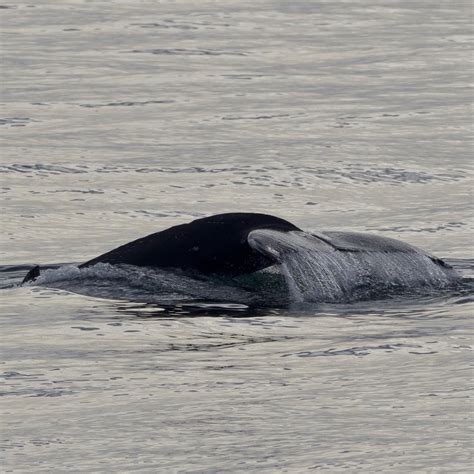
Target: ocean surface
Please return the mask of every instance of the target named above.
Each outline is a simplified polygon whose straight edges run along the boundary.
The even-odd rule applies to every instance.
[[[0,6],[2,43],[0,134],[2,138],[0,173],[1,213],[0,283],[2,356],[0,362],[2,472],[296,473],[317,472],[472,473],[474,443],[472,389],[474,289],[472,140],[472,4],[468,1],[379,0],[347,1],[153,1],[10,0]],[[262,298],[253,298],[259,280],[240,285],[165,273],[157,277],[144,270],[100,267],[81,273],[75,265],[139,237],[204,216],[233,211],[271,213],[310,231],[356,231],[403,240],[445,260],[462,276],[458,285],[437,289],[420,289],[332,303],[293,298],[282,279],[266,284]],[[19,286],[33,263],[48,268],[37,283]]]

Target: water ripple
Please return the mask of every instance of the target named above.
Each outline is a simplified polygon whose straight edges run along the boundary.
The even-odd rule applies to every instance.
[[[0,126],[5,125],[5,126],[16,127],[23,127],[33,122],[38,122],[38,120],[36,120],[26,117],[8,117],[4,118],[0,118]]]
[[[52,174],[116,173],[114,174],[143,173],[174,174],[206,174],[210,175],[231,173],[238,177],[238,184],[252,186],[266,183],[286,187],[309,187],[312,179],[326,180],[335,183],[351,183],[359,185],[368,185],[376,183],[383,183],[391,185],[415,184],[425,184],[433,182],[455,182],[468,179],[467,173],[459,170],[445,171],[441,172],[420,170],[388,166],[376,166],[362,164],[340,163],[336,166],[316,166],[312,167],[277,164],[273,166],[255,166],[247,165],[225,166],[182,166],[178,167],[119,165],[99,165],[95,164],[83,165],[35,163],[37,164],[20,164],[0,165],[0,173],[33,173],[39,176],[46,176]],[[221,185],[227,185],[231,180],[223,176]]]
[[[141,106],[153,104],[168,104],[176,102],[173,100],[163,99],[165,100],[158,100],[136,101],[124,101],[114,102],[102,104],[98,103],[99,104],[92,104],[88,103],[84,104],[79,104],[80,107],[91,108],[114,107],[122,107]]]
[[[192,56],[247,56],[248,53],[233,51],[228,51],[205,49],[174,48],[158,48],[154,49],[133,50],[127,52],[136,53],[146,53],[156,55],[169,55]]]
[[[385,352],[392,352],[397,351],[403,348],[415,348],[422,347],[419,345],[409,345],[399,343],[401,344],[385,344],[374,346],[353,347],[346,349],[337,349],[331,348],[326,350],[306,351],[284,354],[281,357],[295,356],[300,357],[321,357],[344,356],[350,356],[363,357],[371,354],[375,350],[382,350]],[[433,354],[437,352],[429,352]]]

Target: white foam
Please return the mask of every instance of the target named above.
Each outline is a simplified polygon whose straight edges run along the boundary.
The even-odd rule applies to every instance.
[[[49,269],[44,271],[33,284],[61,289],[87,295],[115,299],[128,299],[136,301],[181,301],[201,299],[209,299],[235,301],[249,301],[253,295],[241,287],[228,285],[224,282],[213,279],[196,278],[177,272],[145,267],[140,267],[129,265],[113,265],[105,263],[100,263],[90,267],[82,268],[75,266],[66,266],[55,269]]]

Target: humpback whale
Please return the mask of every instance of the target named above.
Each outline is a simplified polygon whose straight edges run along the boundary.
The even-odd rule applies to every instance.
[[[101,263],[163,269],[178,269],[186,272],[233,277],[256,272],[278,264],[286,274],[290,274],[292,283],[301,293],[311,291],[327,300],[338,300],[359,286],[383,282],[393,286],[413,287],[418,285],[445,286],[456,273],[448,264],[416,247],[398,240],[374,235],[350,232],[306,232],[286,220],[271,215],[255,213],[226,213],[198,219],[189,223],[177,225],[127,243],[81,264],[79,268],[90,267]],[[37,265],[24,278],[23,283],[36,280],[41,273]]]
[[[299,231],[298,227],[283,219],[269,215],[254,213],[226,213],[198,219],[189,223],[177,225],[162,231],[151,234],[128,243],[81,264],[78,268],[85,268],[99,263],[120,264],[164,268],[173,268],[190,271],[196,271],[206,274],[218,274],[232,276],[258,271],[274,264],[275,260],[250,247],[248,240],[249,233],[258,229],[269,229],[282,232]],[[23,283],[35,280],[40,274],[39,266],[35,266],[24,278]]]

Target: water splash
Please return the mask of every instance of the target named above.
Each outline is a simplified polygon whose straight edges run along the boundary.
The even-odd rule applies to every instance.
[[[335,248],[330,241],[335,241],[330,234],[321,234],[315,235],[303,232],[284,233],[268,230],[259,230],[251,233],[249,241],[253,248],[278,260],[293,300],[301,302],[340,302],[378,297],[402,291],[418,291],[424,288],[436,289],[451,286],[458,278],[456,272],[450,268],[442,266],[422,251],[408,245],[387,239],[385,248],[381,244],[386,240],[376,237],[367,239],[373,243],[372,249],[362,250],[362,244],[358,242],[358,248],[342,249]]]
[[[225,301],[243,303],[251,302],[256,296],[241,286],[224,279],[208,278],[202,275],[188,275],[178,271],[169,271],[160,269],[127,265],[110,265],[103,262],[93,266],[81,269],[73,265],[64,266],[57,269],[49,269],[44,271],[36,281],[27,286],[43,286],[65,290],[89,296],[111,299],[165,303],[202,300],[209,301]]]

